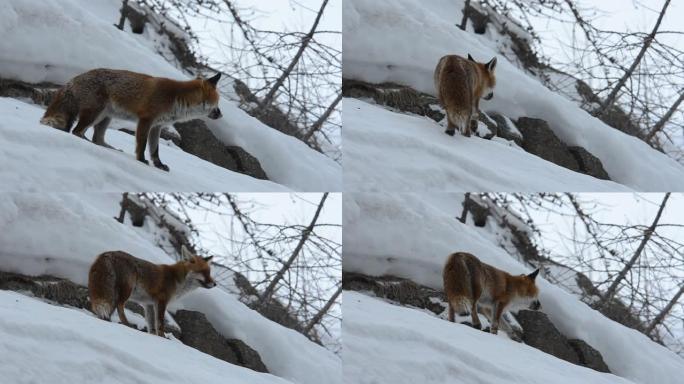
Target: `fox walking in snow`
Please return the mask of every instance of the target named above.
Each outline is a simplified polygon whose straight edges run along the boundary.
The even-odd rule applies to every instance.
[[[506,309],[512,307],[523,307],[527,306],[535,311],[541,307],[538,299],[538,288],[534,282],[540,270],[538,269],[528,275],[515,276],[482,262],[472,254],[461,252],[449,255],[443,271],[443,284],[448,303],[448,313],[449,321],[454,322],[455,309],[469,308],[474,328],[481,329],[481,323],[477,314],[478,304],[482,307],[488,315],[491,325],[490,332],[496,334],[498,330],[501,316]]]
[[[93,143],[111,148],[104,140],[105,133],[111,118],[120,118],[137,122],[136,135],[136,159],[148,165],[144,152],[149,139],[149,153],[155,167],[168,171],[168,167],[160,161],[158,150],[159,137],[162,125],[206,116],[214,120],[222,116],[218,107],[219,95],[216,88],[220,73],[209,79],[198,79],[187,81],[179,81],[122,70],[104,69],[95,69],[76,76],[57,92],[42,118],[41,123],[69,132],[74,122],[78,118],[73,134],[82,138],[89,127],[94,124]]]
[[[476,62],[468,53],[468,59],[455,55],[443,56],[439,61],[434,72],[434,81],[438,99],[446,111],[448,125],[445,133],[453,136],[456,128],[466,136],[471,136],[471,121],[477,121],[479,114],[479,101],[481,97],[488,101],[492,98],[496,80],[494,71],[498,60],[494,58],[485,64]]]
[[[204,258],[193,255],[183,246],[181,252],[184,259],[172,265],[158,265],[135,257],[122,251],[105,252],[98,256],[89,271],[88,287],[92,311],[100,318],[108,321],[115,308],[122,323],[128,326],[128,322],[124,312],[124,304],[130,299],[141,304],[144,308],[148,332],[164,337],[164,317],[166,308],[169,302],[199,287],[210,288],[217,286],[210,274],[210,257]]]

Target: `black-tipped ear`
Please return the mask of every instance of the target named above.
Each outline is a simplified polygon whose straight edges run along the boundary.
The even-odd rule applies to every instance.
[[[206,257],[202,258],[207,262],[209,261],[214,257],[212,256],[208,256],[210,257]]]
[[[476,62],[470,54],[468,52],[468,60],[473,61],[471,62]]]
[[[540,270],[541,269],[536,269],[535,271],[528,275],[526,276],[532,280],[536,280],[535,279],[537,276]]]
[[[212,77],[206,80],[213,86],[216,87],[217,84],[221,76],[221,74],[220,72],[218,73]]]
[[[493,59],[489,61],[486,65],[487,70],[492,71],[494,71],[495,68],[497,63],[497,59],[495,56]]]

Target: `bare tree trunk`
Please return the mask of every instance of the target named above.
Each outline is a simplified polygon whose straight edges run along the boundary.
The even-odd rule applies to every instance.
[[[302,40],[302,43],[290,64],[276,81],[274,85],[269,91],[260,103],[260,107],[264,108],[271,104],[278,89],[279,89],[298,63],[313,37],[322,16],[325,8],[329,0],[324,0],[319,10],[313,25],[309,32],[305,36]]]
[[[126,211],[126,203],[128,199],[128,192],[124,192],[122,196],[122,200],[120,204],[121,207],[120,210],[118,217],[115,218],[118,222],[123,224],[124,222],[125,215]]]
[[[286,272],[291,266],[300,253],[304,245],[312,231],[317,221],[328,195],[327,191],[323,196],[313,217],[309,225],[305,228],[299,241],[291,255],[287,261],[283,265],[273,278],[266,289],[264,291],[260,298],[260,303],[262,304],[268,301],[274,292],[277,285],[283,277]]]
[[[127,3],[128,5],[128,0],[123,0],[122,5],[120,12],[120,18],[118,24],[115,25],[117,28],[123,31],[126,17],[128,12],[128,8]]]
[[[337,298],[342,292],[342,285],[340,285],[337,290],[330,298],[327,302],[311,320],[305,327],[303,331],[304,334],[308,334],[315,325],[320,322],[323,317],[329,310],[332,306]]]
[[[649,142],[652,140],[656,133],[663,129],[665,125],[670,119],[677,110],[679,106],[684,100],[684,89],[681,89],[679,97],[666,113],[653,127],[645,137],[645,141]]]
[[[645,246],[650,239],[656,228],[669,197],[670,193],[668,191],[665,195],[654,220],[650,226],[645,232],[641,242],[631,259],[628,261],[609,287],[604,295],[603,301],[608,302],[615,294],[621,282],[639,258]]]
[[[468,211],[468,207],[470,199],[470,192],[466,192],[465,195],[463,203],[463,207],[459,221],[464,224],[466,223],[467,215]]]
[[[307,142],[315,132],[321,129],[323,124],[330,116],[335,109],[337,105],[342,99],[342,93],[340,92],[336,98],[326,110],[312,126],[306,133],[303,137],[303,141]]]
[[[602,105],[601,115],[605,114],[608,109],[615,101],[620,90],[631,76],[640,63],[655,37],[668,6],[669,6],[670,0],[666,0],[663,6],[656,23],[652,31],[645,39],[640,51],[632,64],[619,80]]]
[[[648,335],[652,333],[656,326],[661,323],[671,310],[678,301],[684,292],[684,282],[678,291],[675,295],[661,311],[648,325],[645,330],[644,333]]]
[[[460,25],[460,29],[461,29],[465,31],[466,30],[467,20],[470,4],[470,0],[466,0],[464,6],[462,19]]]

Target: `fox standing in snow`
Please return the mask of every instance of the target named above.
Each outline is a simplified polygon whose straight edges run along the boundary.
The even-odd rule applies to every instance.
[[[210,257],[204,258],[193,255],[183,246],[181,252],[184,259],[172,265],[158,265],[135,257],[122,251],[105,252],[98,256],[89,271],[88,287],[92,311],[100,318],[108,321],[115,308],[122,323],[128,326],[128,322],[124,312],[124,304],[130,299],[144,306],[148,332],[164,337],[164,318],[166,308],[169,302],[199,287],[210,288],[217,286],[210,274]]]
[[[494,58],[485,64],[476,62],[468,53],[468,59],[455,55],[443,56],[439,61],[434,72],[434,81],[438,99],[446,111],[448,125],[445,133],[453,136],[456,128],[466,136],[471,136],[471,121],[477,121],[479,113],[479,101],[481,97],[488,101],[492,98],[496,80],[494,71],[498,60]]]
[[[538,298],[538,289],[534,281],[540,270],[538,269],[528,275],[521,275],[515,276],[482,262],[472,254],[461,252],[449,255],[443,271],[443,284],[448,303],[448,313],[449,321],[454,322],[455,309],[462,309],[468,305],[471,314],[473,327],[479,329],[481,325],[477,312],[478,304],[485,309],[491,324],[490,332],[496,335],[501,317],[506,308],[513,307],[529,306],[529,309],[537,310],[541,307]]]
[[[215,120],[222,116],[218,107],[219,95],[216,88],[220,73],[209,79],[198,79],[187,81],[179,81],[122,70],[104,69],[95,69],[76,76],[57,92],[41,120],[42,124],[48,125],[68,132],[78,117],[78,122],[72,133],[82,138],[89,127],[94,124],[93,143],[111,148],[104,140],[105,132],[112,117],[137,121],[136,135],[136,159],[147,164],[144,152],[149,137],[149,152],[155,166],[166,171],[170,169],[159,160],[158,145],[162,125],[205,116]]]

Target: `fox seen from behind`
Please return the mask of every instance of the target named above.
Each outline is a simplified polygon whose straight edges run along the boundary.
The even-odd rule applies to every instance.
[[[148,332],[164,337],[164,315],[169,302],[199,287],[212,288],[216,285],[210,274],[210,257],[204,258],[193,255],[183,246],[181,252],[184,259],[172,265],[158,265],[135,257],[123,251],[113,251],[100,254],[92,265],[89,272],[88,287],[92,311],[101,319],[109,320],[114,310],[118,311],[120,321],[125,325],[129,325],[124,312],[124,304],[130,299],[140,304],[144,309]]]
[[[478,120],[480,97],[489,100],[493,97],[493,90],[496,84],[495,69],[498,59],[494,58],[487,63],[478,63],[468,53],[468,59],[455,55],[443,56],[439,61],[434,72],[434,80],[437,96],[445,110],[448,124],[445,133],[453,136],[456,129],[466,136],[471,136],[471,123]]]
[[[540,270],[538,269],[528,275],[513,275],[482,262],[471,253],[460,252],[449,255],[443,271],[443,282],[448,304],[448,313],[449,321],[454,322],[455,311],[461,309],[468,309],[471,314],[473,328],[481,329],[481,324],[477,312],[479,304],[487,315],[491,324],[490,333],[497,334],[501,317],[505,310],[514,307],[522,307],[526,306],[535,311],[541,307],[537,298],[539,290],[534,281]]]
[[[187,81],[177,81],[124,70],[104,69],[96,69],[84,73],[73,78],[55,94],[40,123],[69,132],[74,122],[79,120],[73,131],[74,135],[85,139],[84,133],[92,125],[94,126],[93,143],[111,148],[104,140],[106,129],[112,118],[137,121],[136,134],[136,159],[147,164],[144,153],[146,144],[155,167],[166,171],[170,169],[159,159],[158,146],[162,125],[202,117],[217,119],[222,116],[218,107],[219,95],[216,88],[220,73],[209,79],[198,79]]]

